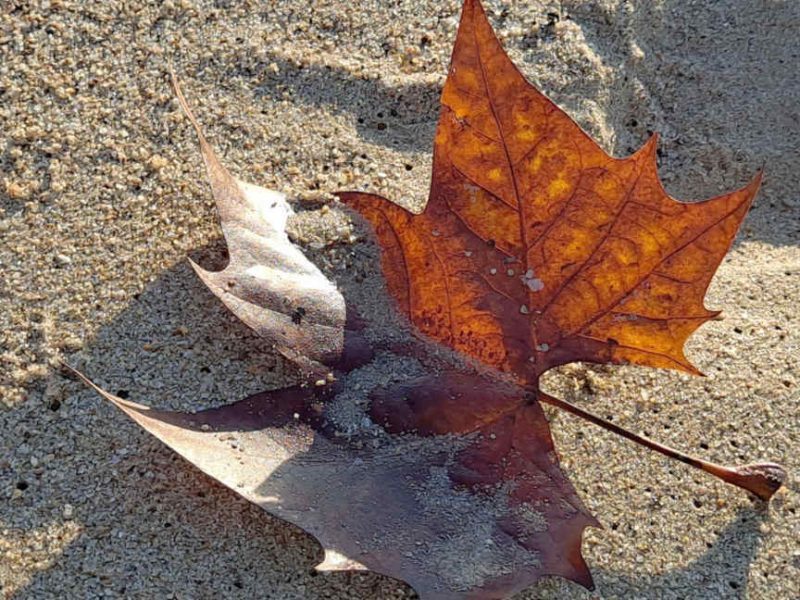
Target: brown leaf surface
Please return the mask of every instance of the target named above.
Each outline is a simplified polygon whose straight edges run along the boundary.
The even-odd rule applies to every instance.
[[[502,49],[478,0],[466,0],[445,88],[434,150],[433,177],[428,204],[422,214],[414,215],[380,197],[361,193],[341,193],[342,200],[359,211],[373,226],[383,252],[382,262],[389,289],[411,321],[430,337],[533,385],[548,368],[574,361],[645,365],[699,373],[684,356],[683,347],[689,335],[717,313],[706,309],[702,301],[712,276],[731,244],[759,186],[760,176],[742,190],[701,202],[684,204],[667,196],[657,176],[654,137],[628,159],[611,158],[560,109],[525,80]]]
[[[579,550],[584,527],[598,523],[588,514],[558,464],[546,419],[538,402],[525,402],[516,386],[492,388],[490,381],[455,373],[414,381],[376,393],[386,405],[424,394],[428,405],[442,403],[445,414],[455,416],[450,403],[479,411],[495,393],[498,400],[487,404],[506,409],[494,418],[477,418],[472,423],[460,416],[458,427],[445,427],[440,419],[435,420],[436,433],[456,432],[462,435],[422,437],[405,433],[425,429],[423,420],[387,425],[396,434],[367,439],[343,439],[325,420],[322,406],[337,393],[337,389],[300,386],[259,394],[227,406],[193,414],[155,410],[112,396],[78,373],[85,382],[149,432],[201,470],[270,513],[300,527],[319,540],[326,555],[317,570],[370,570],[409,582],[423,599],[504,598],[530,585],[544,575],[560,575],[590,587],[593,581]]]

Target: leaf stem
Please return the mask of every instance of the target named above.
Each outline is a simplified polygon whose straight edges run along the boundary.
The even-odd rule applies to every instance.
[[[767,502],[786,480],[786,472],[779,464],[767,462],[730,467],[716,464],[682,452],[634,433],[568,402],[538,391],[537,395],[539,400],[578,416],[614,433],[657,452],[715,476],[725,482],[742,488],[754,494]]]

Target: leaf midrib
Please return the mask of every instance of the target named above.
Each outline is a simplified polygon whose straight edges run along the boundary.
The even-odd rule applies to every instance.
[[[475,18],[475,7],[473,3],[472,10],[472,36],[476,51],[477,60],[486,96],[492,116],[497,126],[503,151],[507,164],[513,188],[516,205],[516,210],[519,217],[520,248],[520,256],[516,259],[523,264],[526,273],[530,268],[528,261],[528,244],[526,222],[514,166],[508,148],[502,124],[498,117],[493,96],[490,89],[483,61],[480,44],[478,40]],[[531,314],[529,318],[531,324],[529,331],[532,341],[531,354],[540,355],[535,314]],[[525,295],[527,300],[526,305],[530,305],[530,292],[526,290]],[[495,39],[499,46],[499,40]]]

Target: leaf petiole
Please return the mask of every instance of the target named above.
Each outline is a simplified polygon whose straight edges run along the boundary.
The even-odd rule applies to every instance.
[[[666,456],[677,460],[715,476],[725,482],[747,490],[766,502],[783,485],[787,476],[786,471],[778,464],[769,462],[757,463],[730,467],[716,464],[679,451],[634,433],[565,401],[549,395],[541,391],[536,391],[537,396],[540,401],[557,407],[580,417],[614,433]]]

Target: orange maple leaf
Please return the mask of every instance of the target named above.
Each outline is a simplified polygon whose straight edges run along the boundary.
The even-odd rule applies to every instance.
[[[376,195],[343,193],[341,199],[358,210],[374,226],[382,251],[382,265],[390,292],[413,323],[426,335],[534,386],[546,369],[573,361],[643,365],[700,373],[684,356],[684,342],[701,324],[719,314],[704,307],[703,298],[714,273],[730,246],[758,188],[761,174],[743,189],[698,203],[682,203],[668,196],[658,179],[655,155],[656,135],[629,158],[612,158],[567,115],[527,81],[504,52],[478,0],[466,0],[444,91],[434,150],[432,185],[428,203],[423,213],[414,215]]]

